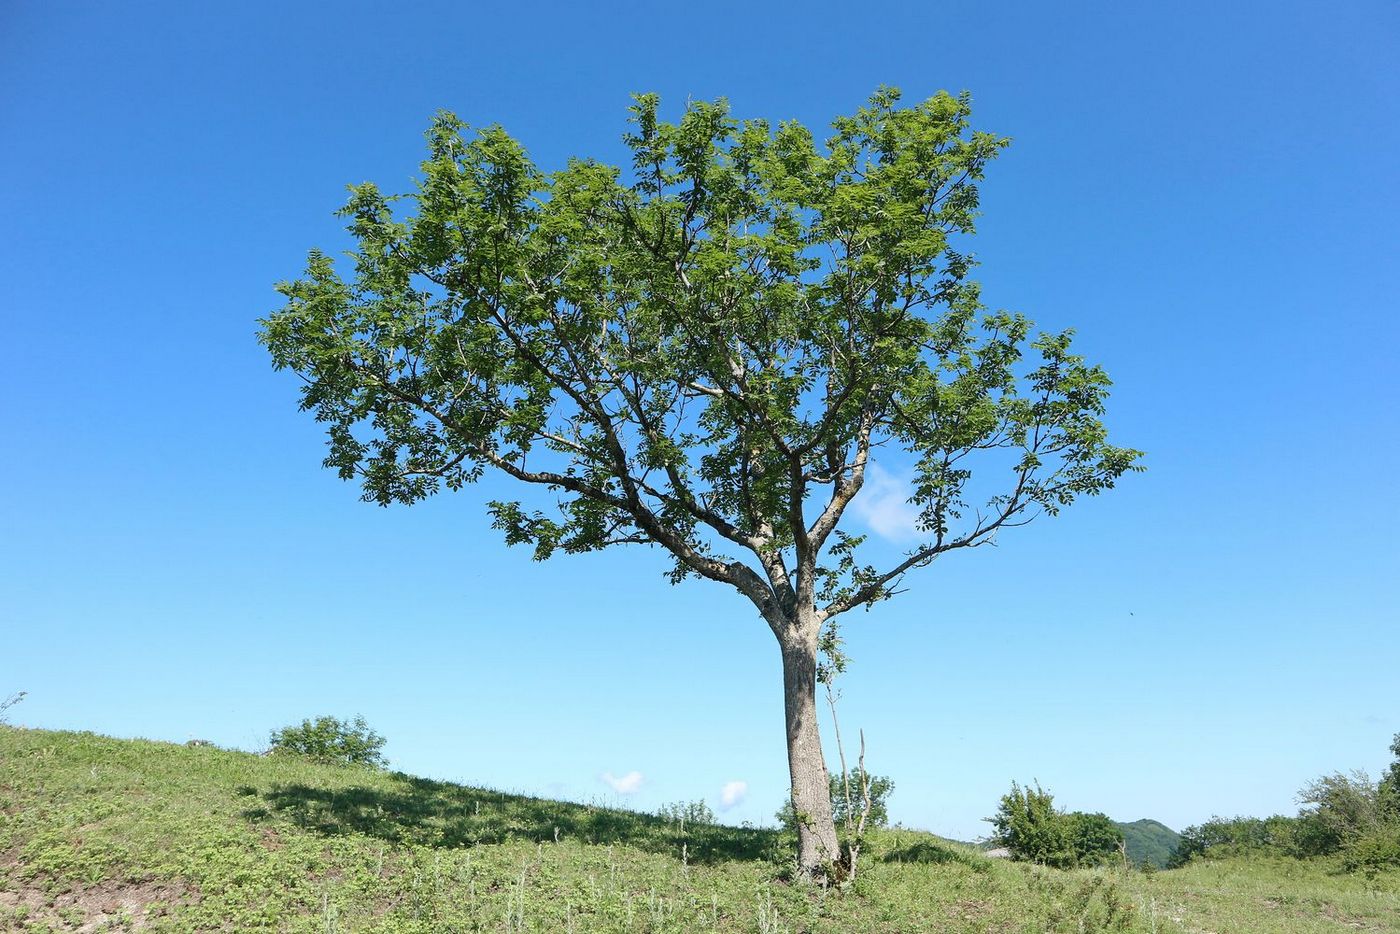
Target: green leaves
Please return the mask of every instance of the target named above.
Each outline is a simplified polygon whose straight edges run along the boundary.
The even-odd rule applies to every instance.
[[[1009,850],[1013,858],[1061,868],[1099,865],[1109,860],[1118,852],[1123,840],[1123,831],[1103,813],[1063,812],[1053,806],[1053,796],[1038,785],[1022,787],[1013,782],[1009,793],[1001,798],[997,814],[987,819],[994,827],[993,841]]]
[[[655,94],[633,98],[628,171],[579,158],[547,174],[499,126],[473,131],[447,113],[430,125],[420,181],[407,195],[384,195],[372,184],[354,186],[341,213],[356,243],[345,279],[328,257],[313,251],[302,279],[279,286],[287,304],[263,320],[260,336],[276,365],[303,376],[301,405],[327,426],[329,468],[360,482],[369,501],[407,503],[474,480],[488,467],[545,490],[534,504],[493,503],[494,524],[511,544],[530,544],[539,558],[633,542],[659,543],[676,559],[674,578],[701,575],[739,588],[775,626],[811,622],[889,596],[901,575],[954,548],[980,544],[999,530],[1105,489],[1138,464],[1139,452],[1111,446],[1101,420],[1109,379],[1071,351],[1070,333],[1034,336],[1025,317],[983,309],[960,238],[973,232],[983,171],[1008,140],[970,129],[970,98],[943,94],[906,108],[895,89],[882,88],[857,113],[836,119],[823,146],[800,124],[734,119],[725,101],[689,104],[676,124],[664,121]],[[926,539],[899,566],[883,571],[855,559],[861,539],[842,535],[829,545],[875,451],[898,453],[916,466],[912,495]],[[1002,476],[1001,491],[972,500],[969,489],[979,460]]]
[[[313,720],[305,719],[298,725],[291,725],[271,732],[269,753],[281,755],[298,755],[326,764],[354,765],[381,768],[387,765],[381,751],[386,740],[374,732],[362,716],[356,716],[353,721],[339,719],[332,716],[321,716]]]

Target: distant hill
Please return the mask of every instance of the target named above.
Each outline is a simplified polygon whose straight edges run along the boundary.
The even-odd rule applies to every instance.
[[[1123,833],[1128,858],[1138,864],[1147,863],[1158,868],[1165,868],[1181,839],[1180,835],[1160,822],[1149,819],[1142,819],[1129,823],[1115,822]]]

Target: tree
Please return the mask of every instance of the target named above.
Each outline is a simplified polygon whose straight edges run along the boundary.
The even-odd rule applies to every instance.
[[[1319,849],[1324,852],[1333,852],[1348,842],[1376,829],[1385,819],[1380,788],[1363,771],[1355,770],[1349,776],[1339,772],[1323,776],[1307,784],[1298,792],[1298,802],[1304,805],[1299,816],[1313,827],[1320,842]]]
[[[1400,733],[1395,733],[1388,750],[1395,757],[1379,781],[1378,792],[1382,807],[1392,820],[1400,821]]]
[[[1075,811],[1064,814],[1070,848],[1074,855],[1075,864],[1081,866],[1100,865],[1117,855],[1124,842],[1124,834],[1121,828],[1103,813],[1098,812],[1090,813]]]
[[[1073,860],[1067,825],[1053,805],[1053,796],[1039,787],[1022,787],[1013,781],[1010,791],[1000,799],[998,811],[993,817],[987,819],[994,827],[993,842],[1009,850],[1013,858],[1054,866],[1072,865]]]
[[[1020,314],[985,311],[956,238],[973,233],[982,171],[1008,141],[970,128],[968,96],[939,95],[906,109],[893,89],[882,89],[855,115],[837,118],[824,147],[800,124],[732,119],[724,102],[689,104],[676,125],[659,120],[655,95],[634,98],[630,172],[583,158],[545,174],[499,126],[472,133],[450,113],[432,122],[422,176],[409,196],[388,197],[372,184],[353,186],[343,214],[356,241],[353,275],[343,279],[328,256],[312,251],[304,277],[278,286],[287,304],[261,321],[260,337],[276,365],[303,377],[301,405],[328,427],[327,466],[361,483],[367,501],[407,504],[497,471],[537,491],[537,499],[493,501],[492,520],[509,544],[529,544],[537,559],[624,544],[658,545],[670,555],[672,581],[698,576],[731,587],[748,600],[775,636],[781,653],[787,748],[802,868],[815,873],[837,853],[814,694],[820,634],[842,614],[890,597],[908,572],[1113,485],[1140,454],[1109,444],[1101,420],[1109,378],[1071,351],[1071,332],[1035,335]],[[886,567],[864,562],[863,539],[840,528],[876,450],[911,462],[920,542]],[[998,478],[972,474],[979,459]]]
[[[1011,791],[1001,798],[997,814],[987,819],[994,827],[993,842],[1008,849],[1013,858],[1061,868],[1098,865],[1117,854],[1124,840],[1122,830],[1103,813],[1064,812],[1054,808],[1053,795],[1036,785],[1034,789],[1013,783]]]
[[[386,740],[374,732],[361,715],[350,721],[343,721],[330,715],[314,719],[305,719],[298,725],[291,725],[271,732],[269,753],[299,755],[324,763],[352,765],[365,765],[377,768],[383,767],[386,763],[381,751]]]

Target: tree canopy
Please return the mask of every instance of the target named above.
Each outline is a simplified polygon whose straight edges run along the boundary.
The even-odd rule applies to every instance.
[[[348,280],[322,252],[312,252],[304,278],[279,286],[288,303],[264,321],[261,336],[277,364],[305,375],[302,404],[329,428],[329,465],[379,503],[407,502],[474,480],[488,467],[554,491],[558,508],[543,512],[511,500],[492,503],[495,523],[510,544],[532,544],[538,558],[632,542],[658,543],[672,554],[676,579],[691,574],[726,582],[759,604],[815,601],[826,618],[885,597],[902,574],[950,550],[975,545],[1039,510],[1054,513],[1080,494],[1100,492],[1136,463],[1138,452],[1110,445],[1099,417],[1110,380],[1072,352],[1070,331],[1033,336],[1026,317],[984,310],[955,236],[973,232],[982,170],[1009,141],[968,128],[969,99],[941,94],[908,109],[886,88],[852,116],[837,118],[824,147],[800,124],[732,119],[724,102],[690,104],[678,124],[663,123],[653,94],[635,98],[630,172],[583,158],[547,174],[498,126],[472,133],[450,113],[433,121],[420,180],[410,196],[384,195],[373,183],[354,186],[344,213],[358,245]],[[837,531],[843,510],[859,489],[873,448],[900,449],[915,464],[912,494],[925,540],[892,567],[877,569],[855,560],[860,539]],[[1000,454],[1006,482],[982,503],[967,502],[972,457]]]
[[[836,118],[824,143],[800,123],[734,119],[724,101],[689,103],[677,124],[661,120],[656,95],[634,98],[626,169],[582,157],[546,172],[499,126],[472,131],[450,113],[433,120],[420,179],[408,195],[385,194],[373,184],[354,185],[343,213],[356,243],[348,276],[323,252],[311,252],[304,277],[278,286],[287,303],[262,321],[261,338],[276,364],[303,377],[301,405],[328,428],[328,465],[379,504],[410,503],[496,470],[543,494],[491,502],[493,521],[508,543],[530,545],[538,559],[625,544],[659,545],[672,557],[671,578],[697,576],[730,585],[751,601],[782,647],[789,756],[804,866],[832,860],[836,844],[813,697],[819,639],[838,615],[889,597],[907,572],[1104,489],[1138,464],[1139,452],[1110,444],[1102,421],[1109,377],[1071,350],[1071,331],[1035,334],[1022,314],[984,309],[961,239],[973,233],[982,172],[1009,141],[970,127],[970,98],[941,93],[908,108],[886,87],[852,115]],[[877,451],[910,466],[919,543],[879,568],[841,522]]]

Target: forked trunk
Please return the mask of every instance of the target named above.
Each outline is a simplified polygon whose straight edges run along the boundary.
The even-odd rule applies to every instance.
[[[791,782],[792,803],[799,839],[798,865],[801,872],[818,877],[838,858],[839,852],[831,805],[829,778],[822,751],[816,705],[816,640],[795,636],[779,640],[782,649],[787,743]]]

